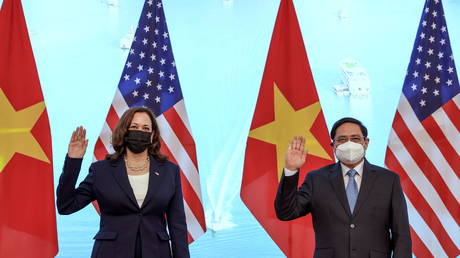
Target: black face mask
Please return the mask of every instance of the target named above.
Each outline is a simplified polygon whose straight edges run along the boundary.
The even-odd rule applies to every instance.
[[[126,134],[125,135],[124,140],[126,145],[129,150],[136,154],[143,152],[150,144],[151,146],[151,137],[152,133],[150,132],[146,132],[138,130],[128,130]]]

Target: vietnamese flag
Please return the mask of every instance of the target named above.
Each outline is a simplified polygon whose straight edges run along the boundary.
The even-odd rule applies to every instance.
[[[306,164],[301,169],[299,184],[303,182],[306,172],[313,170],[333,162],[333,155],[329,136],[312,75],[292,0],[281,0],[268,54],[257,102],[247,142],[241,191],[242,200],[273,240],[287,257],[312,257],[314,248],[314,234],[311,221],[311,215],[291,221],[285,222],[278,220],[275,214],[274,203],[279,180],[284,166],[284,157],[290,140],[296,135],[303,135],[306,139],[308,154]]]
[[[3,0],[0,15],[0,128],[0,257],[16,257],[39,258],[54,257],[58,251],[55,213],[51,138],[48,118],[41,89],[22,7],[20,0]]]

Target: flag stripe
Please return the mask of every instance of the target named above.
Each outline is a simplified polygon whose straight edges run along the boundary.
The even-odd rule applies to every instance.
[[[140,39],[133,41],[117,88],[98,142],[96,143],[95,156],[102,159],[105,153],[114,153],[113,148],[110,143],[111,136],[120,118],[130,107],[143,106],[152,110],[155,115],[160,131],[160,139],[163,143],[161,151],[169,148],[171,151],[169,157],[172,161],[176,160],[180,166],[183,196],[186,207],[185,211],[188,228],[188,237],[191,242],[206,231],[204,212],[202,207],[198,168],[196,156],[195,144],[192,137],[173,54],[165,16],[161,0],[151,1],[146,0],[144,4],[134,38]]]
[[[438,147],[420,123],[414,112],[411,108],[409,103],[403,94],[402,94],[399,102],[398,111],[405,124],[414,137],[415,138],[425,154],[430,157],[437,170],[450,189],[458,202],[459,198],[459,191],[460,187],[453,184],[458,184],[458,180],[452,180],[452,177],[455,173],[448,163],[445,158],[442,154]]]
[[[180,101],[174,105],[174,107],[181,119],[187,128],[187,129],[189,132],[189,134],[193,136],[192,131],[190,127],[190,123],[189,122],[188,117],[185,106],[184,100],[182,100]]]
[[[161,134],[163,140],[170,151],[183,171],[185,176],[192,186],[193,190],[197,193],[201,193],[200,188],[199,177],[197,169],[181,143],[170,126],[168,122],[163,115],[159,115],[157,119]],[[201,196],[199,195],[200,199],[201,201]]]
[[[397,170],[401,177],[405,192],[410,198],[418,210],[423,211],[422,217],[427,221],[430,226],[432,231],[441,239],[443,239],[442,243],[450,250],[453,249],[449,246],[454,246],[458,241],[458,234],[456,231],[457,225],[456,223],[447,210],[444,204],[439,197],[420,170],[418,166],[407,152],[397,136],[393,132],[390,137],[392,138],[388,145],[389,149],[387,153],[387,165],[393,167],[396,172]],[[406,171],[410,171],[410,173],[406,173]]]
[[[102,143],[101,138],[98,138],[95,144],[94,155],[97,161],[98,160],[102,160],[106,157],[105,156],[107,153],[106,149],[104,148],[104,144]]]
[[[111,139],[112,131],[109,127],[107,123],[104,123],[102,128],[101,133],[99,137],[101,140],[105,148],[106,152],[106,154],[109,153],[114,153],[115,151],[111,143]]]
[[[108,112],[106,120],[106,123],[111,130],[112,131],[114,131],[118,122],[119,119],[117,114],[113,106],[114,105],[111,105]]]
[[[187,231],[188,244],[189,243],[191,243],[195,240],[191,235],[189,231]],[[186,219],[187,221],[187,218]]]
[[[455,152],[459,155],[460,155],[460,136],[459,131],[454,125],[447,115],[443,107],[434,112],[432,116],[438,125],[443,125],[440,128],[444,134],[445,134],[451,145],[455,148]],[[458,110],[457,109],[457,114],[459,114]]]
[[[451,206],[458,202],[453,195],[454,192],[450,191],[458,191],[458,189],[449,189],[448,187],[442,179],[430,159],[423,151],[418,144],[416,140],[403,122],[398,112],[396,112],[394,120],[394,131],[396,135],[403,135],[404,137],[398,138],[404,146],[404,151],[407,151],[408,155],[412,157],[416,164],[423,164],[424,171],[420,170],[431,184],[439,195],[446,207],[455,208]],[[455,183],[456,175],[452,174],[450,179],[450,186],[453,187]],[[451,210],[450,210],[451,214],[456,214]]]
[[[203,212],[202,207],[200,204],[200,199],[197,194],[193,189],[189,182],[185,177],[183,172],[181,169],[181,176],[182,184],[184,191],[185,200],[187,200],[189,204],[189,209],[193,212],[194,216],[198,219],[198,223],[199,223],[203,231],[206,229],[204,213]]]
[[[444,112],[438,112],[436,118],[434,115],[426,118],[422,123],[423,126],[432,139],[434,139],[441,152],[444,156],[449,164],[454,170],[458,178],[460,171],[456,170],[460,165],[460,161],[456,155],[450,155],[457,153],[458,147],[454,147],[457,145],[460,145],[459,139],[460,135],[458,131],[455,133],[451,130],[453,129],[456,131],[455,127],[449,127],[450,121],[446,116]]]
[[[460,106],[460,94],[458,94],[452,98],[452,101],[455,103],[456,107],[456,111],[459,112]]]
[[[442,131],[446,136],[446,137],[450,142],[450,144],[454,147],[456,152],[457,152],[457,155],[460,155],[460,136],[458,128],[456,128],[454,124],[447,115],[446,111],[445,113],[445,108],[440,108],[440,109],[433,113],[433,117],[436,122],[439,126]],[[458,115],[460,113],[458,109],[455,111]]]
[[[408,211],[410,224],[417,233],[430,231],[436,235],[440,244],[439,249],[441,245],[446,250],[455,250],[456,247],[449,235],[444,229],[444,228],[436,213],[423,197],[421,193],[411,180],[401,165],[400,161],[395,157],[395,153],[390,148],[387,149],[386,162],[387,166],[391,166],[395,171],[398,171],[401,178],[401,182],[405,191],[408,203]],[[435,242],[431,242],[431,236],[427,241],[427,234],[420,234],[421,238],[423,238],[423,242],[432,250],[433,248],[429,246]],[[422,211],[422,215],[409,209],[409,201],[412,208]],[[422,219],[423,225],[418,223]],[[428,225],[424,222],[427,221]],[[431,243],[427,243],[428,240]]]
[[[130,108],[129,107],[119,89],[118,87],[115,92],[114,101],[113,99],[112,105],[116,112],[119,118],[120,117],[121,117],[126,110]]]
[[[184,200],[184,208],[186,217],[187,225],[187,229],[190,234],[192,238],[192,239],[196,239],[204,233],[203,228],[202,230],[201,225],[190,208],[186,200]]]
[[[420,238],[426,247],[420,245],[416,242],[413,248],[418,257],[426,257],[426,250],[430,251],[434,257],[457,257],[460,253],[460,233],[459,229],[460,219],[460,187],[459,172],[460,162],[459,156],[460,150],[460,118],[459,103],[460,85],[458,79],[448,33],[447,25],[441,0],[426,0],[422,13],[397,110],[388,142],[387,155],[385,162],[389,169],[393,170],[400,174],[404,191],[409,198],[408,206],[410,215],[410,224],[416,234],[416,241]]]
[[[460,131],[460,116],[458,115],[460,112],[459,108],[459,104],[455,102],[455,99],[460,99],[460,94],[459,94],[452,100],[451,100],[444,105],[443,108],[444,111],[446,115],[453,125],[457,130],[458,131]]]
[[[410,227],[411,237],[413,249],[413,254],[417,257],[431,258],[434,257],[415,231],[411,225]]]
[[[430,251],[434,257],[449,257],[445,251],[442,247],[444,243],[440,242],[437,237],[425,222],[419,214],[416,208],[412,204],[409,198],[406,198],[407,202],[408,213],[411,223],[412,227],[418,236],[423,236],[423,242],[427,247]]]
[[[179,141],[183,143],[182,144],[188,155],[192,160],[193,163],[196,168],[197,164],[196,155],[195,149],[193,143],[193,139],[183,121],[176,111],[175,108],[170,108],[169,110],[163,113],[164,116],[171,126],[171,128],[174,132],[177,137],[178,135]]]
[[[188,201],[190,209],[194,214],[194,215],[198,220],[202,228],[202,231],[206,229],[204,213],[200,204],[200,198],[188,181],[185,176],[183,171],[181,169],[181,179],[184,197],[184,199]],[[171,152],[168,147],[164,145],[162,141],[162,151],[164,154],[169,156],[170,161],[177,163]]]

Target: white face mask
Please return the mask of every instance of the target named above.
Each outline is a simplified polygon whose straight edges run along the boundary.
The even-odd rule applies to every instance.
[[[336,147],[335,155],[342,163],[349,164],[354,164],[361,160],[364,156],[365,151],[363,145],[361,144],[350,141],[347,142],[342,144]]]

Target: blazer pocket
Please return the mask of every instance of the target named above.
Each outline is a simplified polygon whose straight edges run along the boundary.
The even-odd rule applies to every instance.
[[[314,253],[314,258],[330,258],[334,257],[334,250],[331,248],[319,248],[321,249],[316,249]]]
[[[160,240],[166,241],[170,240],[170,237],[167,232],[163,231],[162,232],[158,232],[157,234]]]
[[[98,240],[115,240],[117,237],[118,233],[116,232],[110,232],[104,231],[106,232],[99,232],[95,235],[93,239]]]
[[[373,250],[371,250],[370,253],[370,258],[391,258],[390,253],[381,251]]]

